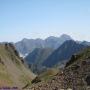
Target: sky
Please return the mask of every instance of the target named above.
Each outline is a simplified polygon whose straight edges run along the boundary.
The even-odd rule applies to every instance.
[[[67,34],[70,35],[73,39],[78,40],[85,40],[90,41],[90,0],[0,0],[0,42],[6,41],[11,42],[16,42],[24,38],[33,38],[33,39],[37,38],[41,38],[43,39],[49,36],[58,36],[58,37],[63,34]]]

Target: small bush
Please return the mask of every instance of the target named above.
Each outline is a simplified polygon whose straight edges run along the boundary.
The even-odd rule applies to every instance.
[[[31,81],[32,84],[35,83],[41,82],[41,79],[38,77],[35,78],[35,79]]]

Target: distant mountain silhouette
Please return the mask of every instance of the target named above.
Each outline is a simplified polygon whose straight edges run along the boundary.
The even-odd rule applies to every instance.
[[[31,52],[36,48],[51,48],[56,49],[62,44],[66,41],[68,40],[72,40],[72,38],[68,35],[64,34],[59,37],[57,37],[51,36],[49,37],[44,40],[40,39],[26,39],[24,38],[23,40],[16,43],[15,44],[16,47],[19,52],[20,53],[24,55],[26,55],[26,54]]]
[[[86,45],[90,46],[90,42],[86,41],[82,41],[84,42],[81,42],[81,44],[85,45],[88,46]]]
[[[47,61],[46,59],[43,63],[44,66],[48,67],[52,67],[60,62],[67,60],[69,60],[70,59],[72,55],[80,51],[81,50],[87,46],[80,44],[79,44],[72,40],[71,40],[64,42],[61,46],[52,53],[47,59]]]
[[[78,52],[88,46],[84,45],[83,45],[76,42],[72,40],[67,40],[69,41],[65,41],[60,47],[55,50],[54,50],[50,48],[46,48],[40,49],[42,48],[37,48],[32,52],[28,54],[28,57],[27,55],[25,59],[26,61],[26,62],[34,73],[39,73],[45,69],[46,70],[49,66],[51,68],[55,66],[59,66],[59,67],[64,65],[71,57],[72,55]]]
[[[33,69],[31,70],[35,73],[39,73],[37,72],[41,71],[42,67],[42,62],[43,64],[44,60],[46,60],[49,55],[51,55],[51,54],[53,51],[53,49],[49,48],[43,48],[45,49],[37,48],[36,49],[27,55],[25,59],[26,63],[29,65],[30,69]]]

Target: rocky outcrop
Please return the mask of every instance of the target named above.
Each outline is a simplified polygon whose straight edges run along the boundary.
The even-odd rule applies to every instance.
[[[65,68],[64,75],[65,73],[65,77],[64,81],[66,82],[65,87],[66,89],[68,86],[74,90],[90,90],[90,59],[85,59],[87,60],[83,60],[82,62],[79,61],[72,66],[71,66],[66,69]]]
[[[31,90],[90,90],[90,48],[89,48],[84,51],[84,52],[77,55],[72,56],[75,58],[71,58],[71,59],[68,63],[64,69],[64,70],[61,71],[50,80],[47,82],[42,82],[35,84],[34,84],[30,87],[28,88]]]

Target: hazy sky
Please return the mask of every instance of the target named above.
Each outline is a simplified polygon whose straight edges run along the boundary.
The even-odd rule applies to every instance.
[[[86,40],[90,41],[90,0],[0,0],[0,42],[3,41],[11,41],[15,42],[20,40],[24,38],[45,38],[49,36],[59,36],[64,33],[65,34],[71,35],[74,39],[81,40]]]

